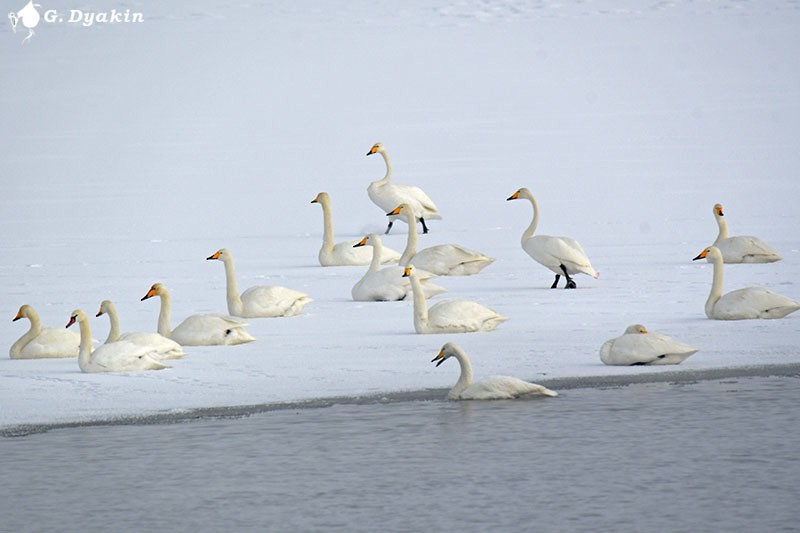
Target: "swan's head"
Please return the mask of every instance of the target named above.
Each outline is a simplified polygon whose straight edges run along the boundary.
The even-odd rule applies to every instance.
[[[210,256],[205,259],[210,260],[219,260],[224,261],[233,257],[227,249],[224,248],[219,250]]]
[[[436,363],[436,367],[442,364],[445,360],[454,355],[457,349],[456,345],[450,342],[446,342],[442,347],[438,353],[431,361]]]
[[[401,214],[402,213],[407,213],[409,208],[408,204],[403,203],[398,206],[394,209],[386,214],[386,216],[396,216]]]
[[[528,189],[523,187],[514,192],[511,196],[507,198],[507,201],[514,200],[521,198],[530,198],[532,195]]]
[[[722,259],[722,255],[719,249],[714,246],[710,246],[697,255],[693,260],[697,260],[704,259],[708,257],[713,261],[717,258]]]
[[[627,334],[632,334],[636,333],[641,334],[647,334],[648,332],[644,325],[639,324],[635,324],[630,326],[625,330],[626,335]]]
[[[404,272],[402,276],[403,277],[409,277],[413,274],[415,269],[414,269],[413,265],[409,265],[404,268]]]
[[[357,243],[352,246],[355,247],[359,247],[367,245],[371,246],[375,246],[377,244],[381,243],[380,237],[374,233],[370,233],[363,238]]]
[[[321,192],[309,203],[325,203],[329,202],[329,194],[326,192]]]
[[[18,312],[12,320],[12,321],[16,321],[23,318],[28,318],[36,313],[31,306],[26,303],[19,308]]]
[[[154,283],[144,297],[141,298],[141,302],[155,296],[161,296],[167,293],[166,288],[160,283]]]
[[[718,203],[714,205],[713,210],[713,214],[716,216],[724,216],[722,204]]]
[[[87,315],[80,309],[76,309],[71,313],[69,321],[65,327],[68,328],[76,322],[88,321]]]
[[[368,156],[379,152],[383,152],[384,150],[383,144],[379,142],[376,142],[370,149],[367,153],[366,155]]]
[[[94,316],[99,317],[103,315],[103,314],[108,313],[113,305],[111,301],[109,300],[105,300],[101,302],[100,307],[96,315]]]

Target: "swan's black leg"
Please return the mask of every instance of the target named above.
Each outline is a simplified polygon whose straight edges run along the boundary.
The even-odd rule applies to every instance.
[[[427,234],[429,230],[428,229],[425,222],[424,218],[420,217],[419,220],[421,223],[423,230],[423,234]]]
[[[565,288],[570,289],[574,289],[576,288],[576,284],[573,279],[569,276],[565,267],[562,263],[560,267],[563,272],[565,277],[566,277],[567,282]]]
[[[393,225],[393,221],[390,220],[388,224],[387,228],[385,232],[385,234],[389,234],[390,231]]]
[[[558,274],[555,275],[555,280],[551,286],[551,289],[555,289],[560,279],[560,275]]]

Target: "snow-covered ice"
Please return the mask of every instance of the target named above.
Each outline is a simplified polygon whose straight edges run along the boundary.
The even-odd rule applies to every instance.
[[[83,25],[40,21],[28,43],[6,23],[0,27],[3,104],[0,291],[0,344],[7,349],[28,327],[12,320],[20,304],[34,305],[46,326],[63,327],[75,307],[94,314],[104,298],[117,303],[123,331],[154,331],[159,303],[139,300],[157,280],[173,292],[173,325],[192,313],[226,312],[223,266],[204,259],[223,246],[234,252],[241,291],[254,284],[282,284],[315,298],[297,318],[249,319],[255,343],[229,347],[193,347],[167,371],[111,375],[81,374],[75,360],[0,360],[0,426],[78,421],[192,409],[450,387],[458,377],[456,366],[436,368],[429,362],[446,340],[456,341],[469,353],[477,376],[499,373],[533,380],[686,371],[800,361],[800,314],[774,321],[711,321],[702,312],[711,282],[711,264],[690,261],[717,236],[711,206],[721,201],[733,234],[755,234],[776,248],[784,260],[775,264],[727,266],[725,290],[758,284],[800,300],[800,152],[797,147],[800,118],[800,7],[796,2],[720,1],[703,2],[450,0],[307,3],[198,1],[190,3],[110,2],[92,8],[143,12],[143,22]],[[366,186],[385,174],[382,159],[364,155],[376,140],[385,144],[394,164],[396,182],[421,186],[438,205],[444,220],[431,222],[419,246],[455,242],[498,259],[478,276],[436,279],[450,292],[438,297],[473,299],[511,318],[494,332],[453,335],[414,335],[410,302],[353,302],[349,291],[367,267],[321,268],[316,261],[322,233],[322,211],[310,202],[320,190],[330,192],[337,241],[384,230],[387,218],[367,197]],[[577,238],[602,276],[577,276],[578,291],[550,290],[553,274],[527,257],[518,240],[532,217],[529,204],[504,200],[523,185],[537,195],[541,208],[540,233]],[[610,368],[599,362],[598,349],[635,322],[701,349],[677,368]],[[402,251],[407,227],[397,222],[384,244]],[[109,322],[92,317],[93,337],[104,340]],[[44,1],[40,11],[73,7]]]

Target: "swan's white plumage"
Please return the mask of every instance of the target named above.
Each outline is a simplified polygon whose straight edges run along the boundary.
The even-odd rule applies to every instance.
[[[139,345],[126,341],[118,341],[100,345],[96,350],[92,350],[91,333],[88,316],[82,311],[76,308],[71,315],[67,327],[77,322],[79,323],[81,340],[78,361],[80,370],[85,373],[108,372],[129,372],[151,370],[161,370],[169,367],[158,360],[156,351],[151,347]]]
[[[695,260],[706,258],[710,259],[713,265],[713,279],[710,293],[705,305],[705,312],[708,318],[722,320],[757,319],[770,319],[781,318],[800,309],[800,304],[792,299],[761,287],[749,287],[735,290],[722,295],[724,271],[723,258],[719,249],[713,246],[706,249],[697,256]]]
[[[378,153],[382,156],[386,165],[386,173],[384,178],[370,183],[367,189],[369,198],[385,213],[404,203],[409,205],[416,219],[430,220],[435,219],[441,219],[438,209],[434,203],[424,191],[418,187],[392,183],[393,171],[390,159],[382,143],[375,143],[368,152],[367,155]],[[390,220],[390,228],[392,222],[399,217],[393,215]],[[398,218],[405,221],[403,217]]]
[[[173,330],[170,326],[171,304],[171,297],[167,288],[159,283],[155,283],[141,300],[144,300],[156,296],[160,297],[161,303],[158,321],[158,333],[175,341],[184,346],[223,345],[232,345],[250,342],[256,340],[245,329],[247,323],[237,318],[220,314],[202,314],[189,316]]]
[[[412,294],[411,282],[403,276],[404,268],[399,266],[392,266],[380,268],[383,247],[380,237],[374,233],[370,233],[355,245],[359,247],[366,246],[372,246],[373,258],[369,268],[362,278],[354,285],[351,291],[352,298],[357,301],[387,301],[404,300]],[[429,298],[447,291],[443,288],[429,281],[435,275],[425,272],[420,273],[421,281],[421,289]]]
[[[323,242],[318,255],[319,263],[324,266],[368,265],[371,261],[372,255],[371,249],[360,247],[354,247],[358,240],[335,243],[333,230],[330,195],[326,192],[320,192],[311,203],[319,203],[323,210]],[[388,247],[383,247],[382,263],[396,263],[400,257],[400,253]]]
[[[526,188],[521,188],[506,200],[526,199],[531,202],[533,209],[533,218],[531,223],[522,235],[521,240],[522,248],[536,261],[549,269],[556,274],[556,280],[551,287],[555,288],[560,276],[564,275],[562,264],[570,276],[580,273],[586,274],[595,278],[599,278],[599,273],[593,268],[587,255],[579,243],[572,238],[541,235],[533,235],[538,225],[539,213],[538,202],[531,192]]]
[[[774,249],[758,237],[750,236],[729,236],[729,230],[722,205],[718,203],[714,205],[712,212],[718,225],[718,236],[712,245],[719,249],[723,258],[723,262],[731,264],[740,263],[767,263],[781,261],[781,257]]]
[[[25,304],[20,307],[17,314],[12,321],[28,318],[30,322],[30,329],[11,345],[9,353],[11,359],[63,358],[70,357],[77,357],[79,352],[80,335],[73,331],[69,331],[63,328],[43,328],[38,314],[32,306]]]
[[[417,251],[418,235],[413,212],[408,204],[401,204],[387,214],[387,216],[404,216],[409,227],[406,247],[398,262],[402,267],[412,263],[419,269],[438,275],[471,275],[476,274],[493,262],[494,258],[487,257],[483,254],[455,244],[444,244],[436,245]]]
[[[476,302],[463,300],[447,300],[435,304],[429,309],[426,302],[426,297],[416,269],[412,264],[405,268],[404,276],[411,280],[414,300],[413,305],[415,331],[421,334],[444,333],[455,333],[485,331],[491,331],[508,318],[495,311]]]
[[[96,316],[97,317],[107,314],[109,318],[110,326],[109,333],[104,344],[120,341],[126,341],[137,345],[149,347],[155,351],[157,359],[179,359],[186,355],[180,344],[175,341],[155,332],[132,332],[120,333],[120,327],[118,313],[114,304],[109,300],[104,300],[101,304]]]
[[[307,294],[281,286],[252,286],[239,295],[238,291],[233,257],[230,251],[223,248],[211,255],[207,260],[220,260],[224,263],[226,278],[226,296],[228,311],[230,315],[247,318],[268,318],[297,315],[309,303],[313,301]]]
[[[459,362],[461,371],[458,381],[448,394],[448,400],[488,400],[511,399],[527,396],[538,395],[557,396],[558,393],[540,385],[509,376],[491,376],[473,383],[473,373],[471,363],[465,352],[456,343],[448,342],[443,345],[440,351],[432,361],[437,363],[437,367],[450,357],[455,357]]]
[[[679,364],[699,350],[693,347],[662,334],[649,331],[639,323],[628,327],[622,336],[609,340],[602,345],[600,352],[600,360],[607,365],[658,365]]]

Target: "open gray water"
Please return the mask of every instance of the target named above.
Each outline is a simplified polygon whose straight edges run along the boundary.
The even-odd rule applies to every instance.
[[[2,484],[0,491],[0,529],[4,531],[225,531],[236,530],[289,531],[796,531],[800,517],[800,427],[797,414],[800,403],[800,377],[781,376],[720,379],[679,384],[655,383],[596,389],[567,389],[557,398],[491,402],[418,401],[338,405],[320,408],[273,411],[240,418],[215,418],[171,424],[75,427],[1,440]]]

